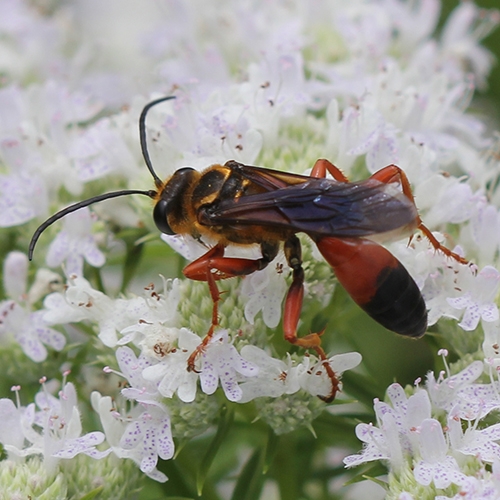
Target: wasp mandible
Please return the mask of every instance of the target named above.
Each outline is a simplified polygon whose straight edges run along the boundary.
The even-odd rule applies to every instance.
[[[406,269],[387,249],[373,241],[373,237],[411,235],[417,229],[421,230],[435,248],[461,263],[467,263],[464,259],[441,244],[423,224],[416,207],[409,182],[404,172],[395,165],[389,165],[361,182],[350,182],[338,168],[325,159],[317,160],[309,176],[244,165],[232,160],[222,165],[213,165],[201,172],[189,167],[181,168],[165,181],[160,180],[153,167],[147,148],[145,120],[148,112],[155,105],[174,98],[170,96],[152,101],[143,108],[139,121],[140,143],[144,160],[155,182],[156,190],[124,190],[106,193],[80,202],[63,209],[42,223],[33,235],[29,248],[30,260],[37,241],[43,231],[57,220],[74,211],[105,199],[134,194],[146,195],[154,200],[153,219],[161,233],[189,235],[200,241],[216,241],[216,245],[183,269],[187,278],[207,282],[214,305],[210,329],[199,347],[188,359],[188,370],[195,370],[197,357],[208,344],[218,323],[218,304],[220,296],[216,280],[248,275],[265,268],[277,255],[282,244],[288,265],[292,270],[292,281],[284,304],[283,327],[285,339],[294,345],[314,350],[322,361],[332,384],[331,393],[323,398],[328,402],[334,399],[339,383],[321,346],[321,332],[298,337],[297,330],[304,294],[304,273],[302,265],[301,245],[296,233],[303,232],[311,238],[333,270],[338,280],[357,304],[369,315],[384,327],[399,334],[416,338],[423,335],[427,328],[427,312],[425,303],[418,287]],[[232,245],[259,245],[262,257],[255,259],[225,257],[225,247]]]

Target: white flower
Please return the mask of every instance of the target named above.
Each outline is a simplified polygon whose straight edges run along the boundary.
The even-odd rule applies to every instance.
[[[256,376],[258,372],[257,366],[242,357],[229,341],[227,330],[221,330],[214,334],[206,346],[201,347],[202,339],[185,328],[179,331],[178,343],[177,348],[172,347],[165,350],[156,358],[160,358],[159,362],[144,369],[143,375],[146,380],[154,381],[157,385],[158,390],[164,397],[172,397],[175,391],[182,402],[192,402],[196,394],[197,382],[199,378],[202,391],[209,395],[214,393],[220,384],[227,398],[231,401],[239,401],[242,396],[242,390],[238,383],[241,378],[252,377]],[[195,359],[195,371],[188,371],[188,358],[200,348]]]
[[[356,435],[365,445],[361,455],[350,455],[343,460],[346,467],[351,467],[375,460],[390,460],[397,467],[402,461],[403,452],[398,437],[398,430],[394,417],[390,414],[382,416],[380,429],[372,424],[367,424],[363,423],[356,426]]]
[[[483,373],[483,363],[480,361],[474,361],[467,367],[458,373],[446,378],[441,373],[437,380],[432,372],[427,374],[426,388],[429,394],[432,404],[438,408],[443,410],[450,411],[456,404],[461,394],[465,394],[463,391],[475,381]]]
[[[99,327],[99,337],[106,346],[116,346],[117,338],[117,330],[121,329],[117,324],[125,320],[121,307],[123,303],[118,300],[114,301],[103,293],[92,288],[87,280],[81,277],[73,276],[69,281],[69,285],[64,293],[54,293],[46,297],[44,301],[45,312],[43,318],[50,324],[62,324],[81,321],[87,319],[95,321]]]
[[[3,284],[7,296],[16,301],[23,300],[26,293],[27,283],[28,260],[27,255],[21,252],[13,251],[8,254],[5,259],[3,265]]]
[[[174,447],[169,416],[164,407],[159,405],[147,405],[142,413],[133,421],[127,425],[120,440],[120,445],[124,451],[130,453],[129,457],[134,459],[140,466],[141,471],[147,474],[154,473],[159,457],[165,460],[172,458],[174,454]]]
[[[203,255],[207,251],[206,247],[192,237],[185,235],[167,235],[162,233],[160,238],[164,241],[174,250],[187,260],[189,261],[193,261]]]
[[[462,296],[448,299],[448,303],[455,308],[460,310],[465,309],[465,313],[459,326],[468,331],[475,330],[481,318],[485,322],[495,322],[499,317],[498,308],[494,301],[500,287],[500,272],[491,266],[485,266],[477,276],[471,278],[472,283],[469,282],[466,293]]]
[[[428,324],[433,326],[442,316],[455,319],[459,318],[459,312],[450,305],[447,299],[451,296],[456,295],[458,289],[465,287],[473,271],[468,267],[458,263],[435,249],[425,237],[416,235],[411,240],[409,245],[407,241],[395,242],[390,245],[391,252],[401,261],[421,290],[428,310]],[[446,244],[446,240],[441,233],[433,232],[433,236],[442,244]],[[464,252],[457,246],[454,250],[460,255]]]
[[[470,185],[454,177],[445,176],[440,173],[434,173],[421,181],[415,188],[415,198],[419,209],[425,212],[425,218],[426,224],[430,227],[449,222],[454,223],[461,223],[471,218],[474,207],[478,200],[479,196],[473,192]]]
[[[22,224],[34,218],[34,217],[43,215],[47,212],[48,200],[47,190],[44,182],[40,176],[36,174],[21,171],[15,173],[4,175],[0,175],[0,227],[10,227]]]
[[[113,172],[118,172],[122,175],[137,173],[137,163],[120,132],[121,132],[110,119],[102,119],[90,127],[81,135],[75,138],[68,155],[73,159],[77,177],[83,182],[87,182],[101,178]],[[128,119],[132,122],[132,116]]]
[[[133,350],[128,347],[119,347],[116,352],[116,356],[121,373],[127,381],[130,386],[122,389],[121,394],[128,399],[132,399],[142,403],[154,403],[158,394],[155,385],[143,378],[143,372],[147,367],[151,365],[151,361],[141,353],[139,357],[136,356]]]
[[[108,396],[104,397],[94,391],[91,395],[92,408],[99,414],[107,442],[115,455],[120,458],[130,458],[139,466],[144,468],[143,472],[156,481],[164,482],[168,479],[164,474],[156,469],[155,464],[160,452],[165,458],[173,453],[173,443],[170,432],[170,425],[168,416],[160,406],[152,413],[141,413],[141,407],[135,407],[127,418],[122,418],[116,410],[112,398]],[[135,422],[140,420],[136,430],[142,436],[144,431],[149,428],[153,435],[160,430],[162,438],[154,443],[155,447],[150,449],[145,449],[143,441],[135,440],[127,435],[136,427]],[[127,432],[126,443],[120,442]],[[156,423],[160,429],[154,428]],[[151,445],[151,438],[147,444]]]
[[[475,260],[476,264],[484,263],[486,264],[494,262],[496,252],[500,243],[500,215],[497,207],[487,201],[486,197],[483,196],[478,199],[472,211],[472,215],[468,225],[462,229],[460,237],[461,242],[471,248],[474,253],[478,256]]]
[[[415,446],[415,437],[414,430],[420,426],[423,420],[431,417],[431,403],[427,391],[423,390],[419,390],[408,398],[400,384],[394,383],[387,390],[387,395],[391,402],[391,405],[376,399],[374,405],[375,412],[378,419],[387,414],[391,414],[394,418],[399,430],[403,449],[410,453]]]
[[[68,276],[82,276],[84,259],[91,265],[95,267],[101,267],[105,262],[105,256],[97,247],[94,237],[91,232],[92,226],[92,218],[89,209],[87,207],[67,215],[63,220],[64,228],[59,233],[49,247],[46,258],[46,262],[49,267],[56,267],[60,265],[64,262],[65,266],[65,271]]]
[[[275,328],[279,323],[281,319],[282,303],[287,290],[287,285],[282,273],[277,272],[278,266],[288,265],[281,260],[276,259],[264,269],[247,276],[242,282],[240,293],[243,297],[247,297],[248,300],[245,305],[245,319],[253,325],[257,313],[261,310],[264,323],[271,328]]]
[[[162,358],[158,362],[145,368],[142,373],[144,379],[157,383],[157,389],[162,396],[170,398],[176,393],[180,400],[186,403],[194,401],[197,389],[198,374],[192,371],[188,371],[187,366],[188,359],[190,355],[200,343],[200,337],[185,328],[181,328],[178,333],[178,338],[177,347],[172,346],[168,349],[163,348],[162,352],[158,357]]]
[[[437,495],[434,499],[439,500],[496,500],[498,497],[498,481],[495,481],[495,473],[490,473],[483,469],[475,474],[480,477],[469,476],[465,477],[463,482],[461,483],[459,492],[455,495],[451,497],[441,495]],[[498,468],[498,463],[496,467]]]
[[[447,431],[450,439],[450,446],[453,450],[466,455],[470,455],[476,457],[480,460],[490,463],[500,460],[500,445],[496,442],[500,440],[500,424],[494,424],[478,430],[476,427],[479,422],[479,417],[474,426],[469,426],[463,431],[461,422],[458,411],[452,410],[448,416],[448,427]]]
[[[306,357],[304,361],[304,366],[302,372],[299,376],[300,387],[314,396],[329,397],[332,393],[332,382],[324,365],[325,362],[329,364],[339,381],[344,372],[354,368],[361,362],[362,358],[360,354],[355,352],[334,355],[325,361],[317,361],[313,366],[308,366],[311,357]]]
[[[483,323],[484,337],[484,341],[482,345],[482,349],[484,353],[485,358],[489,360],[490,364],[496,366],[500,366],[500,321],[499,320],[492,322],[487,322]]]
[[[0,103],[5,112],[4,118],[0,124],[0,153],[7,170],[0,178],[0,225],[5,227],[21,224],[37,216],[46,216],[50,198],[62,184],[73,194],[81,190],[81,184],[69,170],[68,146],[72,139],[78,132],[78,127],[72,126],[77,122],[89,120],[100,108],[83,92],[70,92],[66,86],[54,80],[50,80],[41,85],[27,89],[21,89],[14,86],[3,88],[0,92]]]
[[[249,345],[245,345],[241,350],[241,356],[251,362],[258,368],[258,372],[256,376],[250,378],[246,378],[240,385],[242,395],[238,402],[244,403],[259,397],[278,397],[284,394],[292,394],[300,390],[299,375],[303,369],[300,365],[294,364],[289,354],[286,362],[272,357],[265,351],[255,346]]]
[[[97,431],[88,433],[82,436],[82,426],[78,408],[75,388],[71,383],[67,383],[60,392],[60,398],[56,398],[43,390],[37,394],[35,398],[40,411],[35,411],[35,405],[31,404],[27,408],[14,410],[13,405],[5,405],[7,422],[11,419],[9,437],[4,436],[2,443],[9,452],[24,457],[35,454],[43,454],[44,462],[48,470],[54,470],[59,458],[72,458],[78,454],[83,453],[94,458],[102,458],[109,453],[101,452],[94,447],[104,441],[104,434]],[[11,424],[16,413],[21,426]],[[18,446],[26,440],[28,444],[24,447]],[[24,435],[21,442],[19,431]]]
[[[487,384],[469,384],[459,390],[456,395],[455,402],[458,404],[453,408],[454,414],[462,419],[470,421],[483,418],[492,411],[500,408],[500,384],[495,381],[491,372],[493,370],[497,371],[496,363],[492,363],[486,359],[485,364],[490,370],[490,374],[491,382]]]
[[[405,457],[415,455],[418,449],[418,433],[423,421],[431,416],[431,406],[428,393],[424,390],[420,390],[408,398],[399,384],[392,384],[386,391],[392,405],[380,401],[376,399],[374,403],[374,407],[377,418],[378,427],[368,424],[359,424],[356,428],[356,434],[360,440],[367,444],[360,455],[352,455],[343,460],[346,466],[353,466],[366,462],[381,459],[390,459],[391,468],[397,471],[402,467]]]
[[[43,311],[31,311],[32,300],[37,300],[42,288],[50,288],[49,281],[59,279],[58,275],[42,273],[41,269],[37,274],[37,280],[27,292],[27,274],[28,260],[26,255],[20,252],[10,252],[4,262],[4,287],[7,295],[13,299],[0,302],[0,334],[6,338],[11,335],[20,345],[26,355],[36,362],[44,361],[47,356],[47,350],[45,346],[49,346],[57,351],[61,351],[65,345],[66,340],[63,334],[49,327],[45,320]],[[48,284],[45,279],[49,280]]]
[[[46,297],[44,301],[44,320],[51,324],[62,324],[81,321],[87,319],[98,324],[99,332],[99,337],[106,346],[113,347],[119,342],[117,332],[125,332],[125,337],[119,340],[123,345],[141,336],[142,325],[155,322],[169,322],[175,319],[177,306],[179,299],[179,281],[175,280],[164,283],[164,293],[157,293],[153,287],[146,287],[144,297],[133,297],[129,299],[112,299],[105,294],[92,288],[89,282],[81,277],[74,276],[69,278],[69,285],[64,293],[54,293]]]
[[[58,399],[43,390],[36,395],[35,400],[37,405],[40,409],[35,416],[35,423],[43,429],[43,441],[32,443],[43,447],[46,460],[50,457],[61,458],[71,458],[80,453],[84,453],[95,458],[101,458],[106,455],[98,452],[94,447],[104,441],[104,434],[100,432],[91,432],[81,437],[82,427],[80,415],[77,405],[76,391],[72,383],[67,383],[59,393]]]
[[[61,351],[64,347],[66,343],[66,339],[63,334],[49,327],[44,319],[44,311],[30,312],[18,304],[13,301],[10,300],[0,303],[0,335],[12,335],[19,344],[25,354],[35,362],[40,362],[45,360],[47,356],[46,345],[57,351]]]
[[[500,22],[500,14],[494,10],[487,11],[482,9],[470,2],[466,2],[459,5],[452,13],[445,24],[441,38],[443,61],[447,66],[446,70],[460,74],[465,68],[471,67],[477,79],[480,86],[484,85],[485,76],[489,72],[492,62],[492,55],[478,43]]]
[[[252,377],[258,375],[258,368],[252,363],[241,357],[235,347],[229,343],[228,334],[226,330],[219,330],[212,338],[209,343],[199,355],[199,376],[202,391],[209,395],[213,394],[217,388],[220,380],[221,386],[227,398],[231,401],[238,401],[242,396],[242,391],[237,382],[237,373],[246,377]]]
[[[2,426],[0,428],[0,442],[10,454],[15,450],[15,455],[19,455],[23,449],[25,437],[22,424],[25,408],[17,407],[9,398],[2,398],[0,401],[0,418],[2,422]]]
[[[414,471],[415,479],[422,485],[427,486],[433,481],[436,488],[446,488],[451,484],[463,484],[467,476],[461,472],[456,460],[451,456],[447,454],[448,450],[441,425],[436,419],[425,419],[422,423],[419,430],[420,450],[422,458],[416,465]]]

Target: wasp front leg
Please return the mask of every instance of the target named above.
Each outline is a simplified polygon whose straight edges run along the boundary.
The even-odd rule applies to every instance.
[[[335,373],[329,364],[328,359],[321,345],[321,336],[323,331],[316,333],[312,333],[300,338],[297,335],[297,328],[302,308],[304,292],[304,272],[302,266],[301,249],[300,240],[295,236],[291,236],[285,243],[285,254],[288,264],[293,270],[293,279],[285,300],[283,323],[284,336],[287,341],[295,345],[308,349],[312,349],[317,353],[323,364],[332,384],[332,388],[330,394],[320,398],[327,402],[332,402],[339,388],[339,381]]]
[[[203,352],[213,336],[216,327],[219,323],[218,314],[218,305],[221,294],[215,281],[228,278],[248,275],[263,269],[276,257],[279,247],[277,243],[261,243],[261,249],[262,257],[258,259],[253,259],[225,257],[225,246],[220,244],[216,245],[206,253],[185,267],[183,272],[186,277],[193,280],[204,281],[208,283],[210,293],[213,303],[212,320],[209,330],[201,343],[188,359],[188,371],[195,371],[195,365],[198,355]]]

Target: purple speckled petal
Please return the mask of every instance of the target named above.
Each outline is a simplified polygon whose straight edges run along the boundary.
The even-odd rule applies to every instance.
[[[143,457],[141,461],[140,466],[141,471],[147,474],[154,470],[157,464],[158,460],[158,456],[156,453],[146,449],[145,453],[146,453]]]
[[[230,352],[230,356],[231,364],[236,371],[242,375],[249,377],[253,377],[258,375],[259,370],[258,366],[242,357],[238,352],[234,346],[229,346]]]
[[[419,462],[414,470],[414,475],[417,482],[425,486],[430,485],[433,476],[432,471],[432,467],[428,464],[424,462]]]
[[[166,418],[161,421],[161,426],[158,433],[158,440],[157,447],[159,456],[163,459],[169,459],[173,457],[175,449],[171,431],[170,419]]]
[[[42,342],[57,351],[61,351],[66,344],[66,340],[65,336],[61,333],[51,328],[47,327],[37,327],[35,331]]]
[[[403,388],[399,384],[395,383],[389,386],[386,392],[388,397],[391,401],[392,405],[395,410],[400,410],[405,407],[406,407],[408,400]]]
[[[126,429],[120,441],[120,445],[125,449],[132,449],[137,446],[141,437],[142,437],[143,432],[141,424],[137,421],[136,421],[129,424]]]
[[[240,400],[242,395],[242,391],[237,383],[236,378],[236,373],[231,364],[227,360],[227,357],[224,362],[222,357],[220,360],[220,364],[218,368],[219,374],[221,381],[221,385],[227,398],[231,401],[235,402]],[[233,358],[228,358],[231,360]]]
[[[79,438],[74,439],[67,443],[64,449],[52,455],[59,458],[64,458],[69,459],[74,457],[78,454],[86,451],[103,442],[105,438],[104,434],[98,431],[94,431],[87,434]]]
[[[464,309],[470,305],[471,303],[471,299],[469,294],[463,296],[451,298],[447,298],[447,303],[456,309]]]
[[[140,467],[143,472],[147,473],[153,470],[156,466],[158,461],[157,446],[157,441],[155,433],[157,427],[149,426],[144,430],[143,437],[143,441],[142,445],[143,451],[143,456]]]
[[[489,322],[493,322],[499,319],[499,313],[498,308],[496,305],[492,304],[486,304],[482,307],[481,312],[481,317],[484,321]]]
[[[98,460],[107,457],[110,453],[114,452],[112,448],[108,448],[107,450],[101,451],[94,448],[95,449],[91,449],[84,451],[84,454],[88,455],[90,457]]]
[[[214,365],[211,363],[206,361],[206,356],[204,353],[202,356],[203,362],[202,369],[200,375],[201,390],[206,394],[209,395],[213,394],[216,390],[218,385],[218,377]]]
[[[465,312],[462,320],[459,324],[460,327],[466,331],[473,331],[477,326],[481,317],[480,309],[478,304],[472,302],[467,308]]]
[[[23,351],[29,358],[36,362],[40,362],[44,361],[47,357],[47,350],[42,343],[36,338],[31,335],[27,334],[24,334],[17,336],[17,340]]]

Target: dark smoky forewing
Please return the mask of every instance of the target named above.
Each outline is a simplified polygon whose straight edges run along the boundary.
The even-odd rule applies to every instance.
[[[385,184],[373,179],[350,183],[341,183],[326,179],[311,178],[302,184],[281,188],[274,191],[231,199],[221,200],[209,213],[205,214],[202,222],[210,225],[231,223],[273,226],[320,236],[357,237],[388,232],[412,224],[418,215],[413,201],[409,199],[392,184]]]

